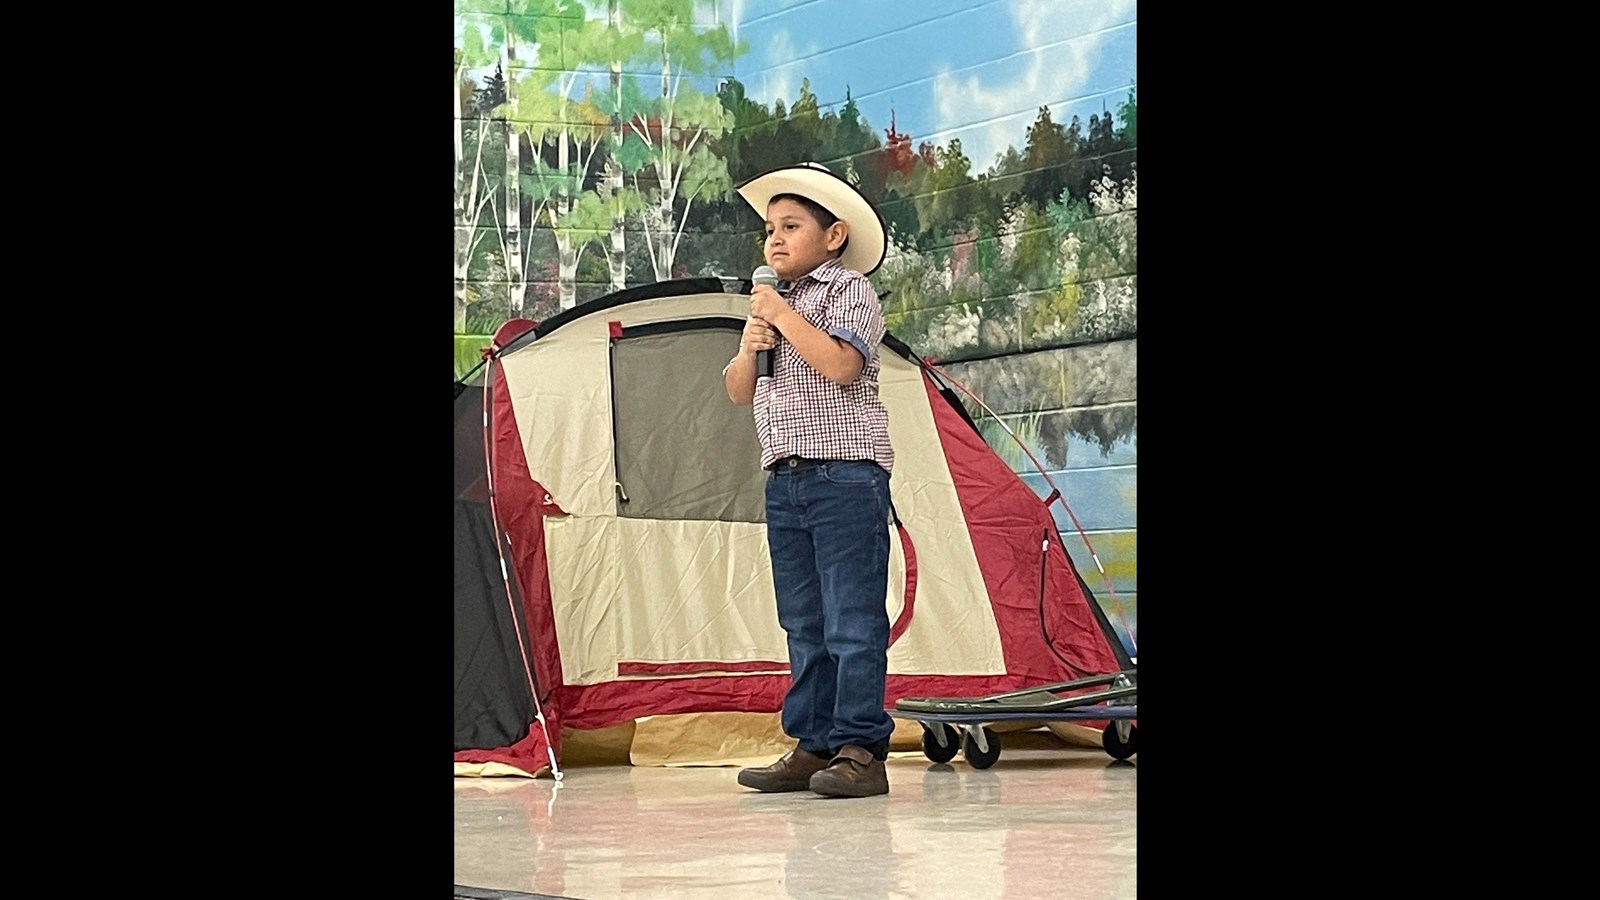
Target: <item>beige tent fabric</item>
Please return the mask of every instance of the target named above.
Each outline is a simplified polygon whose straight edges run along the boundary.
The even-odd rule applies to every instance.
[[[510,778],[529,778],[550,776],[549,766],[542,767],[536,772],[527,772],[512,766],[498,763],[478,764],[455,762],[454,767],[454,778],[478,778],[488,791],[503,788],[508,789],[513,785],[503,780]]]
[[[921,369],[894,352],[881,352],[880,394],[889,412],[890,437],[897,456],[891,480],[891,497],[896,511],[909,530],[918,561],[918,580],[911,626],[889,651],[890,674],[1001,675],[1007,673],[998,628],[929,403]]]
[[[534,772],[528,772],[510,765],[496,762],[482,763],[468,763],[459,761],[454,763],[454,777],[480,777],[484,778],[505,777],[536,777],[540,775],[549,773],[549,767],[545,766]]]
[[[574,516],[546,518],[551,595],[566,684],[579,685],[616,680],[619,662],[740,662],[778,661],[780,671],[786,671],[786,640],[777,619],[764,526],[755,523],[661,520]]]
[[[665,663],[705,661],[710,672],[716,662],[775,662],[765,671],[787,673],[787,642],[777,618],[764,526],[752,523],[654,520],[598,517],[551,517],[546,520],[553,612],[562,653],[564,682],[575,686],[617,680],[620,662]],[[891,531],[890,593],[886,601],[892,622],[904,608],[905,568],[900,536]],[[963,652],[982,659],[961,641],[951,641],[944,652],[955,662]],[[618,604],[618,597],[647,598],[644,602]]]
[[[553,608],[567,684],[592,684],[616,679],[621,662],[743,662],[786,659],[786,643],[776,618],[764,527],[758,523],[637,519],[617,517],[608,378],[594,375],[608,372],[609,317],[603,313],[575,321],[506,357],[503,364],[531,472],[568,515],[545,519]],[[910,532],[919,564],[911,627],[890,650],[891,674],[996,675],[1006,672],[1000,637],[917,366],[890,352],[883,353],[880,384],[898,457],[890,486],[895,507]],[[624,327],[668,320],[724,315],[743,319],[749,304],[742,294],[705,294],[630,304],[616,312]],[[886,606],[893,622],[904,607],[905,557],[896,531]]]

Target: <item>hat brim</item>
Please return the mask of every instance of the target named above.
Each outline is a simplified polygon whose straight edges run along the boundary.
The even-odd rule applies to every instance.
[[[880,267],[886,255],[886,229],[879,213],[857,188],[835,173],[817,164],[803,163],[778,168],[759,174],[737,186],[736,190],[764,220],[771,198],[779,194],[792,193],[812,200],[846,223],[849,230],[849,242],[839,261],[845,266],[868,276]]]

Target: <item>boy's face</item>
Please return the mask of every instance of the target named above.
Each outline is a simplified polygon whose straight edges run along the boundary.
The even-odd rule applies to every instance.
[[[840,220],[825,230],[808,209],[787,198],[771,202],[767,211],[764,258],[783,280],[792,281],[809,273],[831,257],[843,244],[848,233],[847,225]]]

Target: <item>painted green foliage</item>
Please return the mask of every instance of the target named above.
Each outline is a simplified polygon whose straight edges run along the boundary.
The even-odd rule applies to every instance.
[[[616,28],[577,2],[459,0],[457,64],[457,332],[474,322],[545,316],[583,300],[582,292],[682,274],[673,263],[685,233],[693,233],[694,204],[726,198],[730,186],[725,167],[711,148],[729,127],[720,103],[697,87],[699,77],[730,69],[737,50],[725,29],[693,25],[694,0],[607,0],[622,25]],[[635,238],[632,256],[622,248],[630,228]]]
[[[890,256],[873,281],[885,298],[889,328],[928,355],[949,361],[1136,335],[1136,98],[1133,86],[1112,111],[1060,122],[1043,106],[1020,140],[986,167],[968,157],[959,138],[939,146],[866,119],[850,95],[837,107],[823,108],[807,79],[790,104],[754,102],[730,72],[748,48],[735,45],[725,26],[695,25],[693,0],[593,0],[589,3],[517,0],[521,15],[500,15],[505,0],[459,0],[456,15],[463,24],[457,55],[457,332],[517,314],[537,319],[625,284],[705,274],[742,275],[761,263],[758,220],[731,191],[731,185],[771,167],[803,160],[819,160],[848,176],[879,207],[892,232]],[[520,67],[509,73],[495,70],[507,40],[519,46]],[[545,63],[546,46],[560,47],[559,67]]]

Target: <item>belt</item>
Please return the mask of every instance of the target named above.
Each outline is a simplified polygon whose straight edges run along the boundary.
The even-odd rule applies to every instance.
[[[812,459],[792,455],[778,459],[768,467],[769,471],[780,472],[816,467],[828,461]]]

